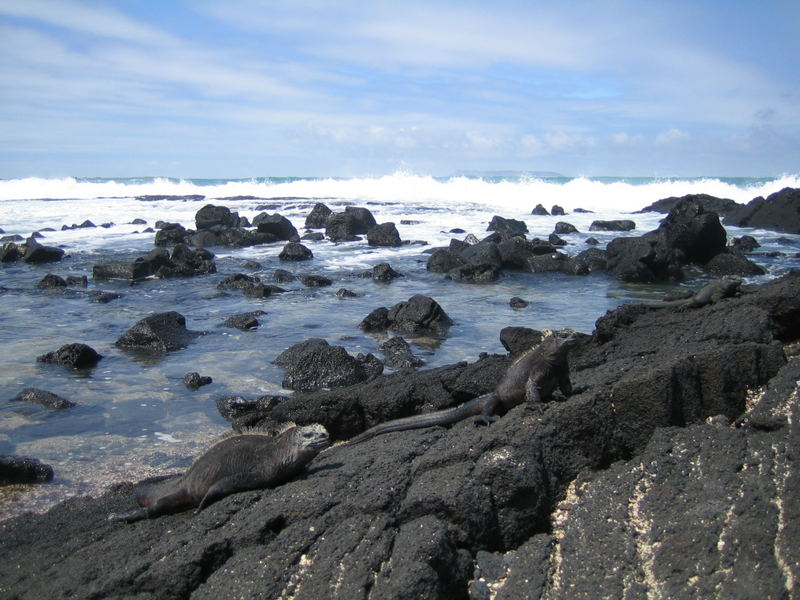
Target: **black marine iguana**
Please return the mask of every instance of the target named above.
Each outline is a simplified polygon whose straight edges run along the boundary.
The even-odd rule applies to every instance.
[[[329,445],[329,434],[322,425],[315,424],[301,427],[292,427],[277,436],[255,433],[235,435],[224,439],[212,446],[196,460],[182,476],[174,477],[154,485],[137,494],[137,501],[142,507],[125,513],[109,515],[108,520],[131,522],[187,510],[197,506],[197,513],[210,504],[235,492],[272,487],[285,482],[298,473],[323,449]]]
[[[566,397],[572,394],[567,357],[569,350],[577,339],[577,335],[570,330],[565,330],[563,335],[552,334],[544,338],[540,344],[527,351],[513,362],[494,391],[476,398],[454,408],[397,419],[376,425],[351,439],[346,444],[356,444],[385,433],[420,428],[437,425],[450,425],[475,415],[477,424],[488,424],[499,418],[494,414],[499,408],[503,414],[524,401],[535,403],[551,395],[557,386]]]
[[[727,275],[719,279],[710,282],[689,298],[669,301],[647,302],[640,303],[641,305],[656,308],[663,308],[674,307],[680,310],[692,308],[698,308],[708,304],[713,304],[724,298],[730,297],[736,294],[739,290],[742,283],[742,279],[736,276]]]

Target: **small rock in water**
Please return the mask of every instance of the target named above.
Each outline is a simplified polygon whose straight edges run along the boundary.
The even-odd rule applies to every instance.
[[[208,376],[202,376],[196,372],[191,372],[184,375],[183,382],[186,387],[191,390],[195,390],[202,386],[212,383],[212,378]]]
[[[20,401],[34,403],[48,408],[60,410],[75,406],[73,402],[69,401],[58,395],[48,391],[36,388],[25,388],[18,393],[13,399],[15,401]]]
[[[89,346],[81,343],[73,343],[61,346],[58,350],[54,351],[38,356],[36,362],[53,363],[58,364],[78,369],[91,368],[95,366],[103,357]]]
[[[512,308],[519,309],[527,307],[530,303],[523,299],[515,296],[510,299],[509,304]]]

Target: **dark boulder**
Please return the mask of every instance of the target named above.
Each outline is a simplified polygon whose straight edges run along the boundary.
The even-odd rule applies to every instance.
[[[529,302],[517,296],[513,296],[509,301],[509,307],[516,309],[521,309],[525,308],[529,306]]]
[[[332,210],[328,206],[323,203],[317,202],[305,219],[305,227],[308,229],[324,228],[330,215],[332,214]]]
[[[266,395],[251,400],[241,396],[234,395],[222,397],[216,400],[216,406],[221,416],[230,423],[234,431],[247,431],[261,421],[268,417],[273,408],[288,398],[284,396]]]
[[[557,205],[553,205],[550,211],[551,215],[554,216],[563,216],[566,214],[564,210],[561,206]]]
[[[27,484],[31,484],[48,482],[53,479],[53,470],[51,466],[43,463],[34,458],[22,456],[0,454],[0,485]]]
[[[367,238],[369,246],[382,247],[397,247],[402,245],[402,241],[399,234],[398,230],[393,222],[386,222],[372,227],[367,233]]]
[[[179,243],[188,243],[190,238],[195,232],[191,230],[187,230],[181,225],[177,223],[162,223],[162,227],[156,232],[154,244],[161,247],[168,246],[173,246]]]
[[[358,234],[367,234],[369,230],[378,225],[369,209],[358,207],[346,207],[344,212],[331,214],[326,223],[326,229],[325,234],[331,241],[352,241],[358,239]]]
[[[84,369],[93,368],[103,357],[88,345],[80,343],[72,343],[61,346],[58,350],[41,355],[36,358],[36,362],[53,363],[77,369]]]
[[[241,273],[235,273],[224,278],[216,285],[217,289],[226,290],[234,290],[245,289],[257,284],[260,283],[260,278]]]
[[[25,251],[22,258],[26,262],[30,264],[42,264],[60,261],[64,255],[64,250],[51,246],[45,246],[41,244],[32,237],[26,240]]]
[[[760,245],[754,237],[748,235],[744,235],[737,238],[732,238],[730,246],[733,251],[746,253],[750,252],[760,247]]]
[[[445,273],[465,263],[456,256],[447,248],[437,248],[432,251],[427,260],[426,265],[426,269],[432,272]]]
[[[555,224],[554,233],[561,235],[565,235],[570,234],[579,233],[578,229],[573,225],[566,222],[560,221]]]
[[[659,200],[636,212],[639,213],[653,212],[664,213],[668,213],[678,204],[683,201],[689,200],[698,204],[707,212],[712,212],[723,215],[734,210],[741,205],[730,199],[723,199],[706,194],[691,194],[680,197],[671,197]]]
[[[80,276],[68,276],[64,279],[67,285],[68,286],[88,287],[88,278],[85,274]]]
[[[361,275],[364,277],[372,278],[375,282],[386,283],[403,276],[403,274],[393,269],[389,263],[384,262],[374,266],[373,268],[366,271]]]
[[[527,240],[521,237],[514,237],[502,241],[496,245],[500,255],[502,266],[507,268],[522,269],[527,269],[528,260],[534,257],[555,252],[555,247],[548,242],[536,239],[534,240]]]
[[[214,226],[235,227],[239,227],[239,217],[237,213],[233,212],[228,207],[209,204],[200,209],[195,216],[195,223],[198,231],[209,229]]]
[[[298,242],[289,242],[284,247],[280,253],[278,258],[282,261],[299,261],[310,260],[313,258],[313,254],[311,250]]]
[[[27,402],[37,404],[48,408],[60,410],[75,406],[75,403],[68,400],[49,391],[36,388],[25,388],[18,393],[13,399],[15,401]]]
[[[560,237],[555,233],[551,233],[548,237],[548,242],[556,247],[562,247],[567,245],[567,242]]]
[[[374,378],[382,372],[383,364],[371,354],[352,356],[342,346],[331,346],[323,340],[316,340],[314,344],[303,344],[288,349],[292,356],[291,360],[285,357],[279,357],[281,364],[286,364],[286,375],[282,383],[285,388],[306,392],[324,388],[330,388],[348,386]]]
[[[424,365],[424,361],[414,356],[408,343],[401,336],[393,336],[383,343],[380,347],[384,354],[384,362],[386,366],[395,369],[414,369]]]
[[[541,331],[525,327],[513,326],[502,328],[499,338],[504,348],[513,355],[518,355],[537,345],[542,342],[543,334]]]
[[[184,348],[195,338],[202,333],[187,330],[184,316],[174,311],[162,313],[157,313],[142,319],[136,323],[118,338],[114,345],[120,348],[153,353],[163,353]]]
[[[534,208],[531,213],[532,215],[543,216],[547,216],[550,214],[545,207],[541,204],[537,204]]]
[[[691,263],[702,266],[718,254],[726,252],[727,235],[715,212],[706,212],[698,202],[690,199],[679,202],[662,222],[658,228],[639,237],[616,238],[607,245],[608,270],[615,276],[625,281],[648,282],[679,280],[684,277],[683,266]]]
[[[223,321],[221,327],[234,328],[244,331],[256,329],[261,325],[257,317],[264,315],[266,311],[251,311],[230,316]]]
[[[791,188],[787,187],[770,195],[765,199],[761,197],[757,197],[744,206],[738,206],[726,215],[723,222],[729,225],[758,228],[790,233],[800,233],[800,188]]]
[[[589,230],[592,231],[630,231],[635,229],[635,222],[631,220],[596,220],[591,223]]]
[[[8,243],[5,243],[0,251],[0,263],[6,264],[7,263],[11,263],[21,259],[24,255],[24,249],[12,241]]]
[[[200,387],[211,384],[213,381],[211,377],[207,376],[202,376],[196,372],[188,372],[183,378],[183,383],[186,388],[193,391],[197,390]]]
[[[529,258],[526,262],[524,270],[532,273],[559,272],[575,275],[586,275],[589,271],[587,265],[572,258],[568,255],[559,251],[548,254],[538,255]]]
[[[304,286],[311,288],[326,287],[332,285],[333,280],[325,276],[317,275],[312,274],[312,275],[301,276],[300,279]]]
[[[94,290],[89,292],[90,301],[93,302],[104,304],[122,297],[122,294],[114,292],[107,292],[99,290]]]
[[[273,274],[273,280],[279,283],[290,283],[297,280],[296,276],[290,272],[284,269],[276,269]]]
[[[497,266],[487,263],[479,263],[475,264],[471,263],[456,267],[447,272],[445,278],[456,281],[464,281],[476,283],[486,283],[497,280],[500,276],[500,270]]]
[[[66,280],[59,276],[54,274],[47,274],[38,282],[36,287],[40,289],[53,289],[60,288],[62,289],[67,287],[67,283]]]
[[[277,213],[270,215],[266,213],[262,213],[253,218],[252,223],[260,233],[267,233],[273,235],[280,240],[295,242],[299,241],[299,234],[293,224],[285,217]]]
[[[487,228],[487,231],[496,231],[501,234],[514,235],[523,235],[527,233],[528,229],[526,225],[523,221],[503,217],[495,215],[492,218]]]
[[[450,318],[436,301],[423,295],[418,294],[413,296],[407,301],[399,302],[389,309],[383,308],[375,310],[363,320],[360,326],[367,331],[377,331],[389,329],[402,333],[413,335],[444,335],[452,323]]]
[[[716,255],[703,266],[703,270],[708,274],[720,277],[726,275],[751,276],[763,275],[767,272],[761,267],[752,261],[740,254],[733,252],[724,252]]]

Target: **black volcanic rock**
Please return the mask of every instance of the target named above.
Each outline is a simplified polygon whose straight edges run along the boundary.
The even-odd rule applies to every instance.
[[[757,197],[744,206],[739,206],[728,212],[723,221],[725,224],[746,227],[760,228],[789,233],[800,233],[800,188],[785,188],[770,195],[765,199],[761,197]]]
[[[573,394],[537,404],[521,403],[486,427],[467,419],[452,426],[390,432],[360,444],[337,444],[319,455],[304,473],[273,489],[234,493],[194,514],[190,511],[129,524],[108,522],[107,515],[133,509],[135,496],[154,481],[117,485],[101,496],[73,498],[42,515],[26,514],[0,524],[0,578],[5,596],[22,598],[77,597],[221,598],[230,597],[454,598],[697,597],[793,598],[792,576],[799,561],[800,489],[797,384],[800,367],[783,352],[800,342],[800,271],[761,286],[747,286],[741,296],[678,312],[629,303],[605,315],[592,335],[580,336],[568,355]],[[417,371],[405,370],[341,388],[302,393],[264,404],[263,418],[247,425],[270,431],[288,422],[323,424],[335,440],[345,440],[380,422],[452,407],[493,390],[511,363],[510,357],[485,355],[480,360]]]
[[[36,362],[53,363],[77,369],[86,369],[94,367],[103,357],[89,346],[81,343],[72,343],[61,346],[58,350],[41,355],[36,358]]]
[[[313,258],[313,254],[311,250],[298,242],[289,242],[284,247],[280,253],[278,258],[282,261],[297,261],[310,260]]]
[[[402,245],[402,241],[399,234],[398,230],[393,222],[386,222],[372,227],[367,233],[367,238],[369,246],[384,247],[397,247]]]
[[[685,200],[690,200],[699,204],[707,212],[714,212],[718,214],[726,214],[734,210],[741,205],[730,199],[723,199],[706,194],[690,194],[680,197],[670,197],[659,200],[636,212],[638,213],[653,212],[664,213],[668,213],[679,203]]]
[[[316,339],[314,344],[303,343],[289,349],[276,360],[276,364],[286,365],[286,375],[282,384],[285,388],[301,391],[311,391],[323,388],[331,388],[351,385],[373,378],[382,372],[383,364],[371,354],[352,356],[342,346],[330,346],[323,340]]]
[[[496,231],[502,234],[517,235],[523,235],[527,233],[528,229],[526,225],[523,221],[507,218],[495,215],[492,218],[487,228],[487,231]]]
[[[200,332],[191,331],[186,328],[185,319],[181,314],[174,311],[162,313],[157,313],[142,319],[136,323],[117,339],[115,345],[121,348],[156,353],[163,353],[180,349],[186,347]]]
[[[305,227],[308,229],[324,228],[330,215],[332,214],[332,210],[328,206],[323,203],[317,202],[305,219]]]
[[[31,237],[26,240],[25,249],[22,259],[26,262],[32,264],[42,264],[60,261],[64,255],[64,251],[59,248],[51,246],[45,246],[40,244],[35,238]]]
[[[257,228],[258,232],[271,234],[280,240],[295,242],[299,241],[299,234],[293,224],[285,217],[277,213],[270,215],[266,213],[262,213],[253,218],[252,224]]]
[[[378,331],[388,329],[412,335],[444,335],[452,323],[450,318],[436,301],[423,295],[418,294],[413,296],[407,301],[399,302],[389,309],[383,308],[376,309],[361,322],[360,327],[367,331]]]
[[[15,401],[27,402],[37,404],[48,408],[60,410],[75,406],[75,403],[49,391],[36,388],[24,388],[12,399]]]
[[[203,386],[211,384],[213,381],[211,377],[207,376],[202,376],[196,372],[189,372],[183,378],[183,383],[186,388],[193,391],[198,389]]]
[[[635,229],[635,222],[631,220],[596,220],[591,223],[588,231],[630,231]]]
[[[239,217],[237,213],[230,211],[230,209],[224,206],[219,206],[208,204],[200,209],[195,216],[195,223],[198,231],[208,229],[214,226],[235,227],[239,226]]]
[[[0,454],[0,486],[4,485],[19,484],[31,484],[48,482],[52,480],[54,474],[51,466],[43,463],[37,459],[29,457],[13,455]]]

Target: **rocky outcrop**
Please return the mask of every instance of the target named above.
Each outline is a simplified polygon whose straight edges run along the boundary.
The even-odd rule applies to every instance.
[[[800,342],[800,272],[762,286],[746,288],[741,296],[678,312],[631,304],[605,315],[591,336],[582,336],[568,357],[574,393],[546,403],[518,405],[486,428],[465,420],[451,426],[393,432],[356,445],[335,445],[318,456],[305,474],[277,488],[232,494],[197,514],[183,513],[128,525],[108,522],[107,514],[131,509],[134,493],[147,483],[118,485],[99,498],[74,498],[41,515],[27,515],[0,523],[0,580],[8,597],[143,598],[295,597],[322,598],[721,597],[792,598],[797,595],[800,555],[796,542],[800,520],[800,478],[795,457],[800,450],[797,358],[787,362],[783,347]],[[263,425],[322,423],[336,440],[348,439],[378,422],[448,407],[491,391],[508,366],[510,357],[486,355],[477,361],[415,372],[402,371],[343,388],[305,393],[263,404]]]
[[[741,205],[730,199],[723,199],[706,194],[691,194],[680,197],[670,197],[659,200],[635,212],[640,213],[652,212],[665,213],[670,212],[676,205],[685,200],[690,200],[699,204],[707,212],[714,212],[718,214],[724,215],[732,211]]]
[[[382,247],[397,247],[402,245],[402,241],[399,234],[398,230],[393,222],[386,222],[372,227],[367,233],[367,238],[369,246]]]
[[[347,206],[343,212],[339,213],[333,213],[327,218],[325,235],[332,241],[352,241],[358,239],[357,235],[366,234],[378,224],[371,212],[367,208]]]
[[[305,224],[306,229],[324,228],[330,215],[332,214],[332,210],[328,206],[323,203],[318,202],[315,205],[306,217]]]
[[[175,244],[171,254],[163,247],[156,247],[144,257],[140,257],[129,263],[101,263],[93,266],[92,275],[94,280],[127,280],[134,281],[152,277],[164,278],[189,277],[206,274],[212,274],[216,272],[213,253],[204,249],[193,249],[181,242]]]
[[[652,282],[681,280],[684,276],[683,266],[692,264],[702,267],[719,255],[728,253],[726,232],[716,213],[706,211],[696,199],[688,198],[677,203],[657,229],[638,237],[623,237],[612,240],[607,247],[607,267],[610,273],[624,281],[635,282]],[[732,274],[745,275],[753,267],[738,260],[741,271]]]
[[[770,195],[766,199],[759,196],[744,206],[738,206],[725,216],[724,223],[741,227],[750,227],[768,229],[788,233],[800,233],[800,188],[785,188]]]

